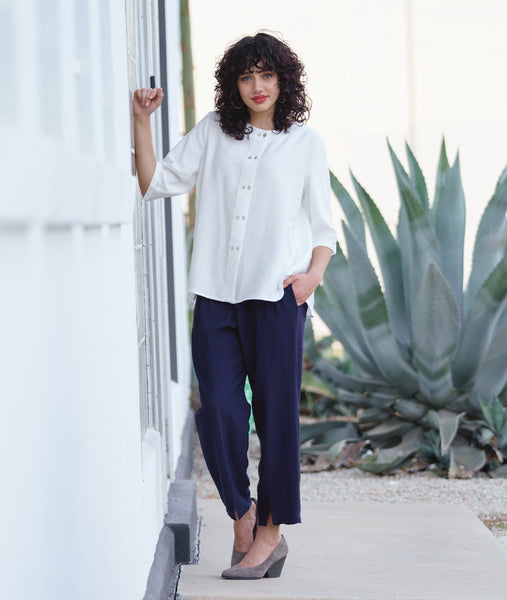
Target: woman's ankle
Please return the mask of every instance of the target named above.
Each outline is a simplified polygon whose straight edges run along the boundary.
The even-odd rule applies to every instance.
[[[237,517],[233,524],[234,534],[234,548],[239,552],[247,552],[251,547],[253,543],[253,532],[256,522],[256,507],[253,501],[250,507],[239,520]]]
[[[281,540],[280,526],[275,526],[271,524],[266,526],[257,526],[257,533],[256,537],[265,542],[271,544],[277,543]]]

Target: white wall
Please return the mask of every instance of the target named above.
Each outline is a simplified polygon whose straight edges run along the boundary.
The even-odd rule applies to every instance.
[[[2,416],[0,428],[2,467],[1,513],[6,522],[2,527],[2,567],[6,569],[0,578],[0,596],[15,599],[42,598],[105,599],[111,597],[141,599],[161,523],[160,495],[144,488],[139,421],[138,373],[131,229],[130,225],[84,230],[78,226],[59,230],[31,227],[24,232],[3,230],[0,243],[2,283],[3,346],[2,357]]]
[[[507,78],[503,77],[507,64],[507,3],[503,0],[313,0],[259,0],[253,5],[224,0],[191,0],[198,117],[213,109],[214,64],[227,45],[262,28],[281,32],[307,65],[308,89],[314,105],[309,123],[325,137],[330,167],[351,191],[348,173],[349,166],[380,206],[391,224],[395,224],[399,203],[386,143],[388,136],[397,153],[404,156],[403,142],[407,139],[418,157],[432,195],[441,137],[445,134],[449,156],[453,158],[459,146],[468,214],[466,258],[468,268],[475,231],[481,214],[507,161],[506,139],[507,135]]]
[[[0,543],[0,597],[15,600],[91,600],[139,600],[143,595],[165,509],[166,484],[159,435],[150,428],[141,436],[133,218],[136,187],[131,167],[125,0],[25,0],[19,3],[0,0],[0,63],[3,92],[0,96],[0,110],[2,191],[0,197],[0,305],[2,342],[0,361],[2,414],[0,420],[0,513],[2,520]],[[179,453],[182,415],[173,430]],[[188,389],[177,399],[183,410]],[[185,290],[179,279],[178,295],[185,299]]]

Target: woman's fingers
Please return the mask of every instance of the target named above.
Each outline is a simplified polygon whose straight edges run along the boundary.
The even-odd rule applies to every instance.
[[[291,284],[295,281],[296,277],[293,275],[291,275],[283,281],[283,286],[284,288]]]
[[[284,286],[291,284],[297,304],[300,305],[307,301],[308,299],[315,290],[318,284],[314,276],[310,273],[306,273],[302,274],[296,274],[291,276],[284,281]]]
[[[155,102],[157,106],[158,107],[161,103],[163,99],[164,94],[162,88],[155,88],[152,90],[152,96],[151,100]]]
[[[140,91],[140,100],[144,106],[149,106],[152,95],[152,91],[154,91],[150,88],[142,88]]]
[[[161,104],[164,96],[162,88],[141,88],[134,91],[134,114],[150,114],[156,110]]]

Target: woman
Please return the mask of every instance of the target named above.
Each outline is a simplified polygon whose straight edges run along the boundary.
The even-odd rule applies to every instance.
[[[231,567],[222,573],[224,578],[243,579],[279,576],[288,551],[285,539],[280,533],[280,524],[300,523],[299,464],[299,403],[302,368],[302,344],[305,319],[330,258],[335,251],[336,233],[331,223],[329,179],[323,141],[305,123],[309,109],[303,81],[303,64],[286,44],[270,34],[262,33],[242,39],[227,49],[216,70],[216,111],[208,114],[157,164],[151,140],[150,114],[160,106],[163,96],[161,88],[135,90],[134,103],[136,163],[140,188],[146,200],[181,194],[197,185],[194,245],[189,278],[189,291],[196,295],[192,336],[192,353],[200,391],[201,407],[196,414],[196,424],[205,460],[234,526],[234,541]],[[252,407],[261,448],[257,502],[251,499],[247,474],[248,454],[249,407],[243,391],[247,374],[253,391]]]

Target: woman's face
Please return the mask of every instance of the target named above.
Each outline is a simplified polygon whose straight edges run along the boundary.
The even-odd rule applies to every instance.
[[[257,66],[245,72],[238,77],[237,82],[238,91],[250,114],[256,114],[260,116],[261,112],[264,116],[274,115],[275,105],[279,95],[278,76],[276,72],[264,70],[262,64]]]

